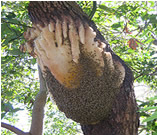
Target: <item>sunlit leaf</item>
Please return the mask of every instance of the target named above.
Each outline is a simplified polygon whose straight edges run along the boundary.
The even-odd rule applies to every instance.
[[[115,10],[104,5],[100,5],[99,8],[100,8],[107,12],[111,13],[115,12]]]
[[[157,109],[157,106],[149,106],[151,107],[147,107],[139,110],[140,111],[146,111],[154,109]]]
[[[147,122],[151,121],[155,119],[157,119],[157,111],[155,112],[149,117],[144,120],[143,121],[143,122]]]
[[[9,50],[9,53],[12,55],[17,55],[24,54],[19,50],[21,49],[12,49],[14,50]]]

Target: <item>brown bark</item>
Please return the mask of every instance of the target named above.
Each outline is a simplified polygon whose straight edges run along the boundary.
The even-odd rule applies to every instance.
[[[137,135],[138,125],[138,119],[137,106],[134,94],[133,85],[133,76],[131,71],[124,62],[124,61],[119,58],[111,49],[108,43],[101,34],[92,21],[88,19],[87,15],[82,12],[82,11],[75,2],[61,2],[63,1],[55,2],[49,2],[43,1],[45,2],[30,2],[28,9],[31,20],[34,25],[39,25],[44,28],[48,23],[52,22],[56,23],[56,19],[62,20],[66,16],[70,16],[74,22],[76,27],[79,25],[77,20],[92,27],[96,34],[95,40],[102,42],[106,44],[105,52],[109,52],[112,56],[113,63],[119,62],[123,66],[125,70],[125,77],[123,83],[119,86],[114,87],[116,84],[116,80],[114,78],[113,73],[110,81],[110,74],[108,64],[104,69],[103,74],[105,75],[98,79],[95,74],[94,68],[89,65],[93,65],[91,61],[87,62],[82,61],[87,58],[82,54],[80,61],[81,64],[87,66],[82,68],[87,69],[94,69],[88,72],[83,71],[84,75],[85,73],[84,82],[82,82],[80,87],[70,91],[59,83],[51,73],[49,68],[47,68],[45,76],[46,82],[49,90],[55,98],[56,102],[59,106],[59,109],[63,111],[71,118],[77,121],[79,116],[80,118],[80,121],[83,132],[86,135]],[[95,116],[95,110],[88,108],[89,110],[84,110],[87,109],[85,108],[81,108],[81,105],[85,107],[86,102],[89,103],[89,98],[85,97],[81,102],[81,98],[85,94],[92,96],[98,93],[95,92],[100,92],[98,97],[95,96],[96,100],[94,101],[99,101],[97,105],[101,108],[101,112],[97,113],[98,116]],[[66,101],[67,96],[73,102],[75,102],[74,105],[77,105],[86,112],[83,114],[81,111],[80,113],[83,119],[81,121],[81,117],[79,115],[75,117],[69,115],[68,113],[72,114],[76,114],[75,110],[71,110],[71,108],[67,104],[67,108],[69,107],[69,110],[66,110],[63,103],[68,104],[70,101]],[[84,120],[85,116],[84,116],[90,110],[92,112],[86,120]],[[105,102],[105,105],[100,101],[99,96],[102,97],[102,102]],[[104,99],[101,95],[102,92],[104,95]],[[25,36],[26,40],[29,37]],[[82,93],[79,98],[79,93]],[[93,102],[94,103],[92,107],[97,103]],[[33,44],[30,46],[32,47],[35,45]],[[100,113],[107,113],[104,115]],[[95,121],[97,119],[102,121]],[[84,91],[88,92],[89,93],[84,93]],[[104,58],[104,64],[106,59]],[[116,75],[115,78],[119,78]],[[103,105],[104,110],[101,105],[99,104]],[[98,89],[99,91],[94,90]],[[65,99],[63,99],[65,95]],[[93,118],[93,116],[97,118]],[[92,83],[97,82],[94,84]],[[73,99],[70,98],[73,97]]]

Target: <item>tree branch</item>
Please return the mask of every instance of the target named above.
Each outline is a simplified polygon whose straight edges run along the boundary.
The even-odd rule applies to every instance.
[[[134,80],[135,80],[140,77],[144,75],[151,75],[151,76],[155,74],[156,72],[157,74],[157,68],[155,68],[155,71],[151,73],[145,72],[144,72],[137,76]]]
[[[47,92],[46,83],[43,77],[39,66],[38,68],[39,72],[40,84],[40,90],[37,95],[35,100],[33,109],[32,114],[32,121],[31,125],[30,132],[24,132],[21,130],[15,127],[10,125],[3,122],[2,121],[1,126],[19,135],[42,135],[43,127],[44,110],[44,107],[46,103],[47,96]]]
[[[1,127],[5,128],[19,135],[30,135],[30,133],[26,132],[24,132],[21,130],[11,125],[7,124],[3,122],[1,122]]]
[[[44,111],[44,107],[46,103],[47,96],[47,92],[46,83],[43,77],[39,66],[38,68],[39,72],[40,84],[40,90],[37,95],[35,100],[33,109],[32,114],[32,121],[30,130],[30,134],[33,135],[42,135],[43,129],[43,125]]]

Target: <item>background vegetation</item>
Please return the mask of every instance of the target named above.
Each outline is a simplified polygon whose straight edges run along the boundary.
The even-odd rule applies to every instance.
[[[78,3],[81,7],[90,17],[94,14],[92,19],[111,46],[115,53],[121,57],[134,72],[135,82],[141,83],[142,82],[149,86],[149,91],[153,93],[157,93],[157,22],[157,2],[153,1],[141,1],[123,2],[117,1],[107,2],[87,2],[82,1]],[[1,76],[1,119],[15,126],[18,121],[18,117],[24,109],[28,111],[29,118],[31,116],[31,112],[35,97],[39,89],[39,80],[36,74],[37,69],[36,60],[31,57],[26,53],[24,54],[19,51],[19,46],[24,43],[23,32],[29,27],[31,27],[31,23],[28,16],[27,7],[29,2],[7,1],[1,3],[1,51],[2,49],[1,58]],[[63,113],[59,112],[55,104],[51,102],[49,97],[46,108],[44,135],[56,134],[54,135],[60,134],[69,135],[82,134],[78,124],[66,118]],[[142,101],[137,99],[138,103],[141,122],[139,133],[147,135],[157,135],[157,94]],[[13,135],[13,133],[2,128],[2,135]]]

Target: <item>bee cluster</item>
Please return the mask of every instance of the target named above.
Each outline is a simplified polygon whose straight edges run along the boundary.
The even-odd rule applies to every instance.
[[[86,22],[79,18],[74,19],[71,16],[62,14],[62,16],[58,17],[55,16],[43,25],[39,23],[35,24],[24,33],[24,36],[27,41],[25,45],[23,50],[27,50],[32,56],[37,58],[37,61],[42,71],[47,84],[48,89],[52,95],[59,109],[64,112],[67,117],[72,119],[82,124],[87,124],[96,123],[108,116],[111,109],[115,97],[119,91],[125,77],[125,69],[119,61],[112,58],[112,54],[106,50],[106,45],[103,41],[99,39],[96,31]]]

